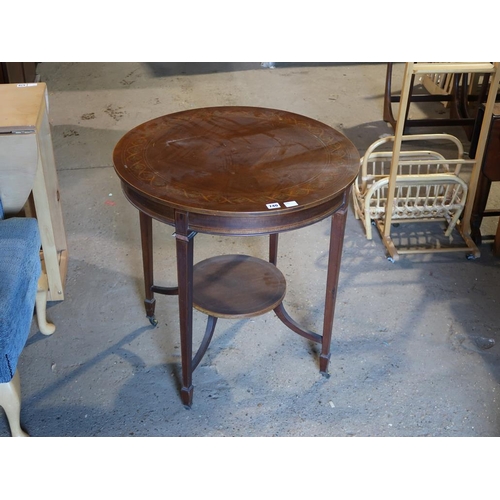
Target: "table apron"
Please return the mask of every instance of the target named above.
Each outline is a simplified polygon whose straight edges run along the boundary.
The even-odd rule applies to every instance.
[[[209,214],[183,209],[177,209],[154,200],[133,189],[127,184],[122,182],[122,190],[128,201],[140,211],[159,221],[175,227],[176,211],[189,213],[189,229],[197,232],[218,235],[251,236],[270,234],[297,229],[311,225],[333,214],[347,204],[350,186],[343,190],[337,197],[321,204],[306,208],[298,209],[292,209],[287,213],[279,212],[264,214]]]

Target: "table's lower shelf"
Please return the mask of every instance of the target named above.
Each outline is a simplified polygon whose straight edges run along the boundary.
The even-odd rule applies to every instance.
[[[207,259],[196,264],[193,270],[193,304],[195,308],[211,316],[222,318],[244,318],[259,315],[270,311],[280,304],[285,296],[286,284],[284,276],[276,266],[264,260],[244,255],[223,255]]]

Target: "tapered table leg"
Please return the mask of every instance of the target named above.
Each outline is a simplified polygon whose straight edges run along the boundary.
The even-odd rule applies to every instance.
[[[269,241],[269,262],[275,265],[276,267],[277,263],[278,241],[278,237],[279,237],[278,233],[272,233],[274,234],[270,234]]]
[[[480,172],[474,201],[470,221],[471,219],[471,237],[476,245],[481,245],[482,241],[482,237],[480,229],[486,208],[489,194],[491,187],[491,181],[481,172]]]
[[[327,374],[330,357],[331,341],[337,291],[345,228],[348,204],[347,202],[349,193],[346,193],[343,207],[332,215],[331,222],[330,242],[329,251],[324,315],[323,330],[320,359],[320,373]]]
[[[145,289],[145,300],[144,300],[147,317],[153,326],[157,326],[157,321],[155,317],[155,298],[152,290],[153,282],[153,249],[152,226],[152,219],[153,218],[139,210],[143,265],[143,269]]]
[[[181,400],[186,407],[190,408],[192,404],[193,396],[192,374],[193,370],[192,355],[193,306],[193,256],[194,238],[195,232],[189,230],[188,218],[188,214],[183,212],[177,212],[175,220],[178,288],[180,332],[181,348],[182,378]]]

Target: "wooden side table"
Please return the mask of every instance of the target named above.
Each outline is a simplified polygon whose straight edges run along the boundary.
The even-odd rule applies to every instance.
[[[7,192],[2,192],[0,183],[0,193],[6,214],[16,215],[20,210],[31,191],[34,201],[31,215],[38,219],[42,245],[42,259],[43,269],[48,281],[48,290],[47,301],[63,301],[68,260],[66,237],[63,219],[48,113],[48,93],[45,83],[0,84],[0,177],[9,176],[9,186],[17,186]]]
[[[215,107],[189,110],[160,117],[139,125],[124,136],[115,147],[113,158],[116,172],[120,178],[125,196],[139,210],[143,258],[147,317],[155,324],[155,293],[178,295],[179,307],[182,371],[181,400],[189,408],[193,399],[192,375],[209,345],[218,318],[250,317],[273,310],[288,327],[300,335],[321,345],[320,372],[327,373],[341,255],[350,188],[359,170],[359,154],[353,144],[344,136],[325,124],[290,112],[254,107]],[[285,279],[277,267],[278,233],[311,225],[329,216],[332,220],[326,290],[323,334],[303,329],[286,311],[283,302],[286,290]],[[238,255],[215,256],[193,266],[194,235],[198,232],[222,235],[269,235],[269,261]],[[178,287],[164,287],[154,284],[152,218],[175,227]],[[193,306],[209,315],[204,338],[194,356],[192,342]]]

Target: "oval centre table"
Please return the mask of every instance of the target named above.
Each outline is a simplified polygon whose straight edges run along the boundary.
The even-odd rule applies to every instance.
[[[327,374],[339,273],[350,188],[359,170],[359,154],[354,145],[342,134],[324,123],[287,111],[257,107],[223,106],[187,110],[159,117],[139,125],[124,135],[116,145],[113,154],[114,166],[127,200],[139,210],[145,289],[146,315],[155,326],[155,294],[178,295],[181,349],[182,377],[181,400],[186,407],[191,407],[193,399],[193,373],[208,348],[218,318],[245,318],[272,311],[294,332],[321,345],[320,373]],[[331,216],[331,227],[322,335],[305,329],[288,314],[283,304],[286,291],[285,278],[277,266],[279,233],[311,225]],[[194,239],[197,232],[230,236],[269,235],[269,261],[240,255],[215,256],[193,265]],[[177,287],[165,287],[154,284],[152,218],[175,227],[177,274]],[[208,315],[206,333],[193,357],[193,307]]]

